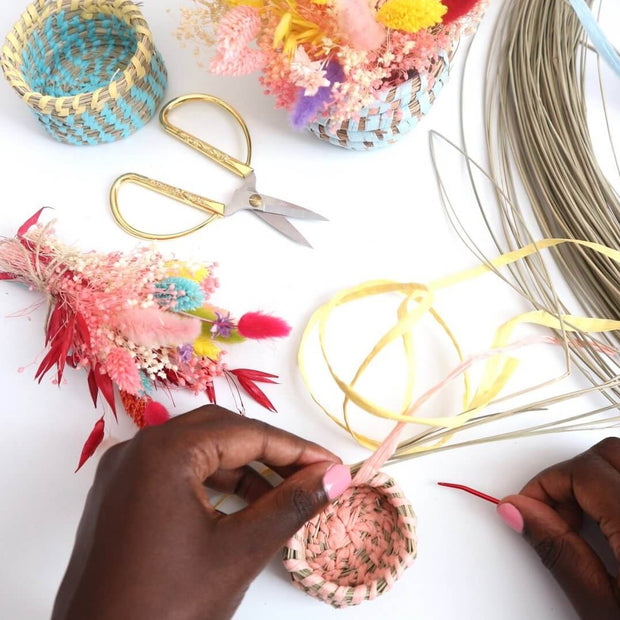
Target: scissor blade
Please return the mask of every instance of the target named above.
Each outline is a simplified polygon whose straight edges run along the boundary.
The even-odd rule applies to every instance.
[[[285,236],[299,244],[312,248],[311,244],[306,239],[286,218],[280,215],[255,210],[253,213],[265,221],[265,222]]]
[[[262,209],[264,212],[276,214],[294,218],[312,220],[329,221],[325,217],[308,209],[292,203],[273,197],[260,193],[258,193],[263,202]]]

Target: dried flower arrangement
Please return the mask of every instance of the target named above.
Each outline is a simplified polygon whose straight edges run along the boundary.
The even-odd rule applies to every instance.
[[[386,131],[385,120],[395,125],[413,115],[416,121],[431,105],[436,81],[445,81],[450,56],[459,37],[476,26],[487,6],[487,0],[358,0],[194,0],[197,9],[184,12],[183,36],[206,40],[205,31],[214,29],[215,52],[209,67],[214,73],[237,76],[259,71],[265,92],[274,96],[276,107],[288,109],[293,127],[304,128],[318,122],[334,135],[344,123],[353,122],[348,131]],[[393,93],[394,89],[407,82],[414,82],[408,93]],[[413,101],[416,109],[406,109]]]
[[[211,402],[216,401],[215,380],[222,376],[237,394],[242,390],[263,407],[276,411],[257,383],[274,383],[275,375],[252,369],[229,369],[223,358],[226,352],[222,347],[248,339],[260,339],[287,336],[291,329],[283,320],[260,312],[245,313],[237,322],[226,312],[208,301],[218,284],[211,265],[193,264],[166,257],[152,247],[140,247],[130,254],[82,252],[58,242],[52,224],[38,225],[40,211],[20,227],[16,237],[0,240],[0,279],[17,281],[45,295],[49,306],[45,344],[48,350],[37,370],[36,377],[39,381],[55,367],[56,381],[60,385],[66,366],[87,370],[91,396],[96,407],[99,392],[116,417],[115,386],[126,411],[140,428],[168,420],[166,408],[151,399],[155,390],[186,389],[196,394],[205,393]],[[95,425],[83,449],[78,469],[103,439],[104,416]]]

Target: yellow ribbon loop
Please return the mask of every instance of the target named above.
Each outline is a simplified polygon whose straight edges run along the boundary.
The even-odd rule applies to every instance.
[[[467,360],[455,335],[434,307],[437,294],[441,291],[510,265],[540,252],[564,244],[574,244],[590,249],[620,264],[620,252],[593,242],[567,239],[544,239],[502,255],[489,262],[439,279],[429,284],[396,282],[388,280],[371,281],[343,290],[315,311],[303,333],[298,354],[300,372],[312,398],[327,415],[364,447],[375,449],[383,443],[354,429],[350,420],[349,405],[353,403],[363,410],[377,417],[395,421],[403,426],[407,423],[422,425],[430,429],[448,429],[439,441],[419,445],[411,444],[404,450],[399,450],[399,456],[430,450],[443,445],[462,427],[479,416],[503,391],[519,365],[519,360],[507,352],[516,345],[510,341],[517,326],[526,324],[544,327],[563,332],[600,333],[620,329],[620,320],[570,315],[556,315],[544,310],[531,311],[517,315],[496,328],[490,351]],[[330,357],[327,333],[328,323],[337,309],[359,300],[390,294],[403,296],[397,311],[397,321],[383,334],[358,366],[350,383],[337,373]],[[415,397],[416,351],[413,330],[427,314],[431,317],[447,337],[456,352],[460,365],[444,380],[417,398]],[[373,401],[359,392],[355,387],[371,365],[388,346],[399,339],[402,343],[407,372],[401,409],[394,410]],[[322,359],[332,379],[343,394],[342,416],[332,413],[313,390],[307,366],[309,341],[317,332]],[[423,403],[440,390],[450,380],[461,375],[464,382],[462,411],[457,414],[428,418],[415,415]],[[468,368],[479,359],[486,359],[477,388],[472,396]]]

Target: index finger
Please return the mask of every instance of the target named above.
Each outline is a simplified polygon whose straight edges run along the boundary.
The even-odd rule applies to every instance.
[[[579,456],[549,468],[536,476],[523,488],[520,494],[536,499],[553,507],[564,518],[574,531],[578,531],[581,524],[581,510],[596,521],[608,541],[616,559],[620,562],[620,438],[607,438]]]
[[[198,475],[203,479],[220,469],[236,469],[254,461],[259,461],[273,468],[292,467],[302,467],[319,462],[341,463],[341,459],[328,450],[314,443],[260,421],[249,419],[216,406],[210,405],[176,418],[166,424],[192,430],[186,434],[186,448]]]

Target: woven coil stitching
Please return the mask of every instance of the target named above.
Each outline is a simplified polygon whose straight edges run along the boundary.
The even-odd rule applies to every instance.
[[[26,9],[7,37],[0,55],[0,63],[9,83],[28,105],[47,132],[60,141],[75,144],[96,144],[123,138],[133,133],[151,119],[163,97],[167,80],[167,73],[162,59],[155,47],[149,28],[139,8],[128,0],[37,0]]]
[[[357,119],[349,119],[335,126],[330,117],[329,109],[318,117],[317,121],[308,126],[309,131],[324,141],[352,150],[366,150],[387,145],[396,142],[406,133],[415,127],[424,115],[428,113],[435,99],[449,78],[450,63],[454,50],[447,50],[439,55],[429,76],[416,74],[407,80],[381,92],[376,102],[371,106],[364,108]]]
[[[416,556],[416,517],[408,501],[394,480],[380,471],[366,483],[349,489],[325,510],[309,522],[284,547],[284,564],[297,587],[335,607],[345,607],[373,599],[390,588]]]

